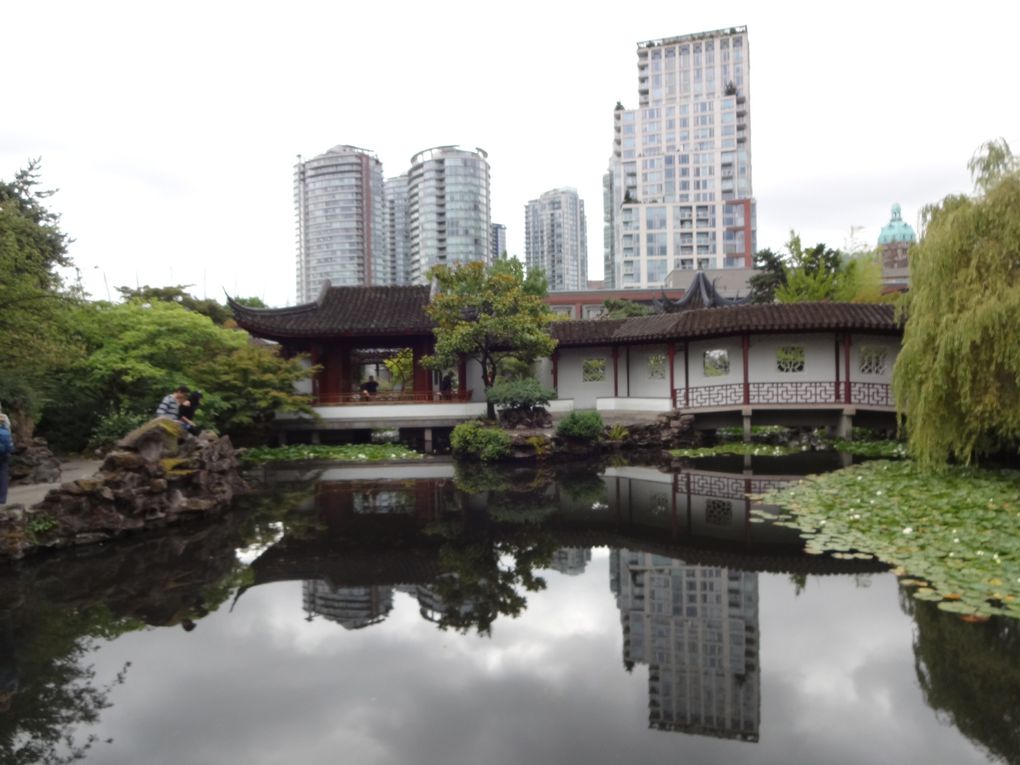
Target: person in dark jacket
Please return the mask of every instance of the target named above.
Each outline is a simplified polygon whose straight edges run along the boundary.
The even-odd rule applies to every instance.
[[[179,404],[178,418],[185,426],[188,431],[192,433],[197,433],[200,429],[195,420],[196,414],[201,402],[202,395],[200,391],[196,390],[190,392],[187,399]]]

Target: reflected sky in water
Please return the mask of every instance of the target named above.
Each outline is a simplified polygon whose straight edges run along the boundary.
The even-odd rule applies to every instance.
[[[518,617],[498,616],[489,635],[440,629],[426,617],[437,596],[426,584],[382,583],[345,589],[315,578],[273,581],[251,587],[231,606],[230,599],[187,631],[178,623],[128,632],[87,654],[99,682],[108,682],[130,661],[124,683],[113,687],[97,724],[86,729],[114,742],[95,744],[88,761],[108,763],[334,763],[510,763],[533,762],[851,763],[874,762],[987,763],[983,750],[925,702],[915,667],[917,627],[892,575],[883,572],[800,577],[683,562],[655,550],[558,547],[538,572],[547,587],[526,594],[527,604]],[[663,702],[684,685],[698,690],[676,707],[689,716],[669,730],[654,729],[663,720]],[[400,505],[377,492],[354,503],[355,513]],[[716,701],[711,717],[705,689]]]

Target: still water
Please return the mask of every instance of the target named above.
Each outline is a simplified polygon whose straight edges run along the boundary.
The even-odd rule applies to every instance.
[[[824,467],[795,458],[701,462],[678,471],[635,465],[511,471],[443,464],[283,470],[265,475],[273,488],[219,521],[26,564],[0,577],[0,762],[62,762],[75,755],[96,763],[650,763],[1020,763],[1020,626],[1015,622],[966,623],[907,597],[880,564],[803,556],[795,531],[749,522],[747,496]]]

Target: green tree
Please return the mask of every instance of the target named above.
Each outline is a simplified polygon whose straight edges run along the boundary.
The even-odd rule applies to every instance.
[[[540,285],[525,280],[522,265],[514,258],[488,266],[480,262],[466,263],[454,268],[439,265],[430,272],[438,285],[438,293],[426,310],[435,323],[436,346],[434,354],[423,359],[423,364],[432,370],[454,367],[462,355],[477,362],[481,367],[483,384],[487,392],[494,382],[502,360],[512,358],[528,365],[538,358],[550,356],[556,344],[546,329],[554,316],[542,300]],[[488,402],[488,417],[495,418],[494,405]]]
[[[4,373],[0,377],[0,401],[13,418],[19,438],[31,436],[33,418],[49,390],[52,369],[77,351],[67,339],[68,327],[63,313],[74,298],[64,287],[58,269],[72,266],[66,251],[70,240],[59,228],[59,216],[48,209],[45,202],[54,192],[38,189],[39,161],[34,159],[9,182],[0,181],[0,329],[0,356]]]
[[[646,305],[625,299],[606,299],[603,303],[604,313],[602,318],[611,319],[619,319],[651,315],[654,311]]]
[[[186,309],[206,316],[217,324],[222,325],[227,321],[232,319],[232,313],[227,306],[209,298],[201,299],[189,294],[186,289],[194,285],[177,285],[161,287],[151,287],[146,285],[135,289],[123,286],[116,288],[123,300],[145,304],[150,304],[156,302],[166,302],[178,304]]]
[[[895,367],[894,384],[898,410],[908,433],[910,452],[925,465],[936,466],[951,458],[967,463],[982,454],[1016,450],[1020,440],[1020,316],[1020,169],[1005,140],[984,145],[969,164],[976,185],[973,196],[950,195],[922,211],[922,237],[910,254],[910,289],[901,304],[905,322],[903,346]]]
[[[413,351],[409,348],[403,348],[398,351],[398,353],[384,360],[385,365],[390,374],[394,387],[403,390],[407,383],[412,379],[413,373]]]
[[[758,272],[749,279],[750,293],[750,299],[752,303],[775,303],[775,294],[777,289],[786,284],[786,274],[782,256],[767,248],[757,251],[754,255],[753,266]]]

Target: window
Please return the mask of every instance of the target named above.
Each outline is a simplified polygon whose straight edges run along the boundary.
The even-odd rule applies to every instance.
[[[597,382],[605,380],[606,362],[604,358],[583,359],[582,370],[582,378],[583,382]]]
[[[665,379],[666,375],[666,355],[662,353],[651,353],[648,358],[648,375],[650,379]]]
[[[706,522],[711,525],[727,527],[732,523],[732,502],[715,498],[709,498],[706,503]]]
[[[728,355],[728,351],[724,349],[714,349],[704,352],[703,371],[705,377],[720,377],[728,375],[730,371]]]
[[[776,362],[777,370],[782,373],[796,373],[803,372],[805,367],[805,350],[803,346],[783,346],[777,349],[776,356]]]
[[[882,346],[874,346],[862,345],[858,353],[859,361],[859,370],[861,374],[872,375],[885,375],[888,371],[888,353],[886,348]]]

